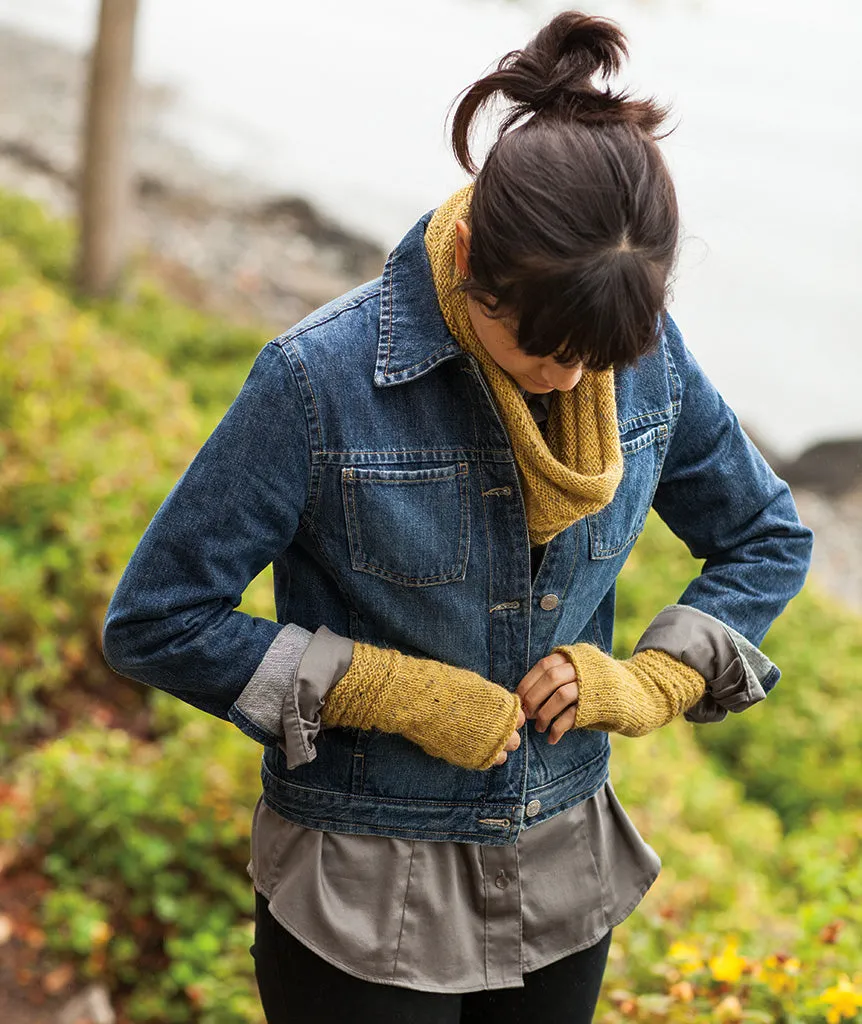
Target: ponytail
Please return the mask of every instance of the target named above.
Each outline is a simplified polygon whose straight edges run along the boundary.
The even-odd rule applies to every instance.
[[[531,114],[563,121],[597,124],[627,123],[653,138],[670,111],[652,99],[644,100],[632,99],[628,93],[599,88],[592,82],[596,76],[606,81],[619,72],[628,55],[627,41],[619,27],[612,20],[586,15],[576,11],[566,11],[557,15],[522,49],[510,51],[500,59],[495,70],[469,86],[456,111],[452,132],[453,151],[460,165],[471,175],[477,171],[469,152],[468,136],[475,115],[498,91],[514,106],[499,128],[498,139],[524,116]]]

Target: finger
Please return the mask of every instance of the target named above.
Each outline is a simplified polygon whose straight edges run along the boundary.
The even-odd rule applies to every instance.
[[[559,685],[573,677],[569,670],[570,666],[564,663],[558,663],[546,667],[531,685],[529,690],[521,699],[523,707],[528,717],[532,717],[541,705]]]
[[[541,707],[536,717],[535,724],[537,731],[542,732],[546,730],[553,719],[578,699],[579,690],[577,682],[571,681],[560,686],[555,692]]]
[[[515,728],[517,730],[523,727],[526,721],[526,716],[525,712],[522,706],[519,711],[518,718]]]
[[[504,764],[508,757],[507,753],[504,751],[499,754],[494,763],[496,765]]]
[[[508,751],[513,751],[519,748],[521,744],[521,738],[519,732],[513,732],[507,741],[504,749]]]
[[[567,660],[564,664],[558,664],[547,670],[542,678],[534,685],[526,698],[521,698],[527,717],[535,717],[544,704],[551,696],[557,690],[562,686],[576,681],[576,670]]]
[[[549,729],[554,719],[571,705],[577,703],[579,690],[576,682],[570,682],[558,688],[555,692],[542,706],[536,715],[535,724],[537,731],[544,732]]]
[[[548,734],[548,743],[553,744],[557,743],[564,733],[574,728],[577,714],[577,706],[571,706],[555,719]]]
[[[522,699],[528,694],[535,684],[539,681],[546,671],[569,660],[562,653],[557,652],[546,656],[538,661],[526,674],[519,683],[516,691]]]

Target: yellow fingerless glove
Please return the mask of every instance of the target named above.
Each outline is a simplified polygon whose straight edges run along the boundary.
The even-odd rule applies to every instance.
[[[574,728],[584,727],[631,736],[641,736],[663,726],[695,704],[706,692],[706,681],[698,672],[662,651],[650,649],[642,650],[627,660],[616,660],[593,645],[581,644],[554,647],[570,660],[576,671],[579,690]]]
[[[347,726],[367,730],[373,727],[403,735],[431,755],[461,767],[483,770],[491,767],[515,729],[521,704],[519,696],[473,672],[436,661],[408,656],[394,650],[355,641],[351,663],[346,673],[327,694],[321,712],[322,723],[332,726]]]

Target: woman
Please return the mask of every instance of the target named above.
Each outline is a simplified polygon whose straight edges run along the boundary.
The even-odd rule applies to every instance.
[[[666,111],[594,83],[618,70],[627,47],[615,23],[564,11],[464,93],[453,122],[453,150],[473,181],[419,219],[389,256],[382,275],[323,306],[262,349],[238,397],[153,519],[119,584],[104,624],[105,657],[113,668],[230,721],[263,745],[263,793],[254,814],[250,871],[256,890],[255,970],[268,1021],[405,1020],[591,1021],[614,926],[627,917],[655,879],[661,863],[619,806],[608,775],[609,732],[639,736],[683,714],[691,722],[715,722],[766,697],[780,673],[756,646],[807,575],[812,534],[800,524],[787,486],[773,474],[688,350],[664,306],[679,237],[676,193],[655,139]],[[652,507],[706,564],[675,604],[659,611],[627,661],[611,658],[615,580]],[[467,145],[474,115],[498,91],[514,105],[478,174]],[[235,611],[246,585],[271,561],[274,567],[277,623]]]

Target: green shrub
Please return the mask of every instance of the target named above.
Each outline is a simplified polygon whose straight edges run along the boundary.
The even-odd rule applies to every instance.
[[[862,814],[818,813],[807,828],[786,834],[775,812],[746,798],[741,783],[723,776],[720,767],[695,741],[698,727],[679,719],[666,728],[638,739],[613,736],[611,770],[614,788],[642,835],[662,857],[662,872],[634,914],[616,928],[597,1023],[605,1024],[662,1019],[675,1022],[722,1020],[798,1024],[823,1021],[830,1003],[821,1001],[822,994],[858,968],[858,951],[862,946],[862,847]],[[862,975],[855,982],[862,998]]]
[[[120,298],[92,301],[76,296],[69,288],[77,234],[73,225],[47,216],[39,204],[27,198],[0,190],[0,235],[35,276],[66,289],[68,300],[93,316],[95,322],[165,363],[172,375],[188,384],[192,401],[200,408],[206,433],[212,428],[236,395],[260,347],[277,331],[231,321],[229,317],[203,313],[167,296],[163,284],[152,279],[139,269],[132,269]]]
[[[729,714],[723,722],[695,726],[694,734],[701,747],[715,756],[730,775],[744,784],[746,795],[776,810],[787,827],[801,827],[811,813],[821,808],[841,809],[862,804],[862,717],[857,714],[859,666],[862,662],[862,618],[820,593],[811,583],[789,605],[766,636],[762,649],[782,669],[782,678],[764,702],[738,715]],[[616,648],[618,656],[627,656],[652,617],[665,605],[676,602],[690,579],[701,567],[653,513],[623,572],[618,590]]]
[[[99,636],[104,609],[139,534],[194,452],[201,430],[184,385],[170,378],[159,361],[100,328],[94,318],[75,309],[56,290],[32,278],[13,250],[0,242],[0,581],[0,755],[13,736],[21,741],[33,727],[48,726],[44,698],[50,690],[58,694],[73,680],[102,680],[110,675],[100,656]]]
[[[66,284],[69,280],[75,248],[76,233],[71,223],[49,216],[40,204],[24,196],[0,189],[0,237],[37,276],[53,284]]]
[[[252,941],[253,892],[247,871],[251,811],[259,791],[259,748],[231,726],[183,706],[169,709],[176,731],[157,744],[139,742],[124,731],[81,726],[18,760],[11,784],[19,810],[13,821],[0,817],[0,844],[31,860],[41,853],[43,869],[55,887],[42,902],[42,922],[53,953],[77,963],[83,974],[97,974],[117,992],[129,994],[127,1011],[135,1021],[204,1021],[239,1024],[260,1018],[249,948]],[[154,700],[179,705],[175,699],[155,693]]]

